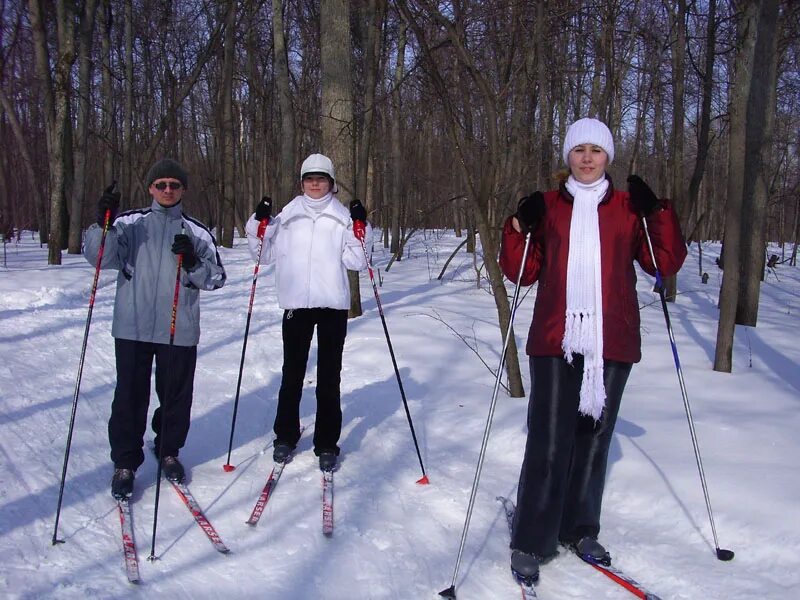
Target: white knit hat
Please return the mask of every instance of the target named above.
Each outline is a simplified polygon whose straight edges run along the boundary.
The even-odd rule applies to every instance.
[[[563,159],[565,164],[568,164],[568,156],[570,151],[577,146],[588,143],[599,146],[605,150],[608,155],[608,164],[612,164],[614,157],[614,143],[612,135],[608,127],[602,122],[593,118],[584,118],[576,121],[570,126],[565,137],[563,148]]]

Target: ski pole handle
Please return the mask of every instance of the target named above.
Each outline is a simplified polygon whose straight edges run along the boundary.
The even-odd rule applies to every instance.
[[[364,244],[365,240],[366,228],[366,222],[359,220],[353,220],[353,232],[356,238]]]
[[[262,240],[263,240],[265,233],[267,227],[268,227],[270,219],[268,216],[259,222],[257,233],[257,237]]]

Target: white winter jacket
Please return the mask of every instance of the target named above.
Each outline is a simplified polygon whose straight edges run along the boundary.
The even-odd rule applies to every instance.
[[[261,264],[276,263],[276,282],[279,306],[284,309],[318,308],[350,309],[350,296],[347,270],[363,270],[368,264],[360,241],[355,237],[349,212],[334,195],[323,212],[316,213],[306,208],[302,196],[297,196],[276,216],[271,219],[264,236],[264,246],[261,257]],[[258,255],[259,240],[257,236],[259,223],[252,214],[246,225],[250,252],[255,260]],[[365,247],[370,249],[372,234],[371,227],[367,225]]]

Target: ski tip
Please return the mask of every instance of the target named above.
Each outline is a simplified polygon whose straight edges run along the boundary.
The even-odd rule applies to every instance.
[[[716,554],[717,558],[721,561],[731,561],[735,555],[733,551],[725,549],[716,548]]]
[[[454,585],[440,592],[439,591],[439,595],[446,598],[451,598],[455,599],[456,598],[455,587]]]
[[[226,472],[230,472],[235,470],[236,468],[234,465],[228,464],[227,463],[223,465],[223,470]]]
[[[427,475],[423,475],[423,477],[416,481],[417,484],[422,485],[428,485],[430,482]]]

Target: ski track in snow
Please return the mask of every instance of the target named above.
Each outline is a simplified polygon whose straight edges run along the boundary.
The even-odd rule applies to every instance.
[[[321,535],[321,477],[312,449],[316,349],[312,346],[300,418],[308,426],[257,527],[244,525],[271,468],[271,430],[282,362],[280,321],[271,269],[261,269],[251,325],[231,461],[238,469],[224,472],[253,266],[243,239],[221,253],[229,278],[222,290],[202,293],[202,322],[191,432],[181,457],[189,472],[189,486],[232,554],[217,554],[169,484],[162,484],[155,561],[149,562],[155,492],[155,463],[149,453],[136,475],[133,523],[142,583],[133,587],[125,578],[117,512],[109,493],[111,471],[105,430],[115,381],[113,341],[110,334],[116,272],[101,273],[86,352],[59,531],[66,544],[51,545],[65,443],[94,269],[80,256],[63,255],[63,266],[46,266],[46,250],[28,233],[7,248],[7,268],[0,268],[0,388],[3,394],[0,433],[0,596],[7,598],[121,598],[432,599],[450,585],[495,377],[467,344],[494,370],[502,342],[487,282],[477,289],[471,256],[461,250],[440,282],[435,279],[458,240],[450,233],[424,231],[411,238],[408,255],[384,272],[390,254],[376,244],[374,258],[382,303],[430,485],[415,485],[421,474],[368,275],[360,277],[364,316],[349,322],[342,377],[343,426],[341,463],[336,474],[335,533],[329,540]],[[669,307],[699,442],[720,546],[737,552],[733,563],[718,562],[660,304],[645,273],[638,276],[644,359],[631,373],[610,453],[601,536],[618,566],[665,599],[751,599],[800,597],[800,527],[797,523],[800,373],[796,334],[800,304],[800,273],[784,264],[763,283],[758,327],[737,329],[732,375],[712,371],[720,273],[713,264],[720,245],[707,242],[703,253],[710,284],[700,284],[695,245],[679,277],[680,297]],[[459,599],[518,598],[508,564],[508,532],[498,494],[514,499],[525,440],[527,399],[511,399],[501,390],[457,583]],[[538,593],[545,599],[621,599],[634,597],[570,555],[564,553],[543,568]],[[536,288],[525,294],[516,321],[517,346],[524,349]],[[529,388],[527,360],[520,351],[525,387]]]

